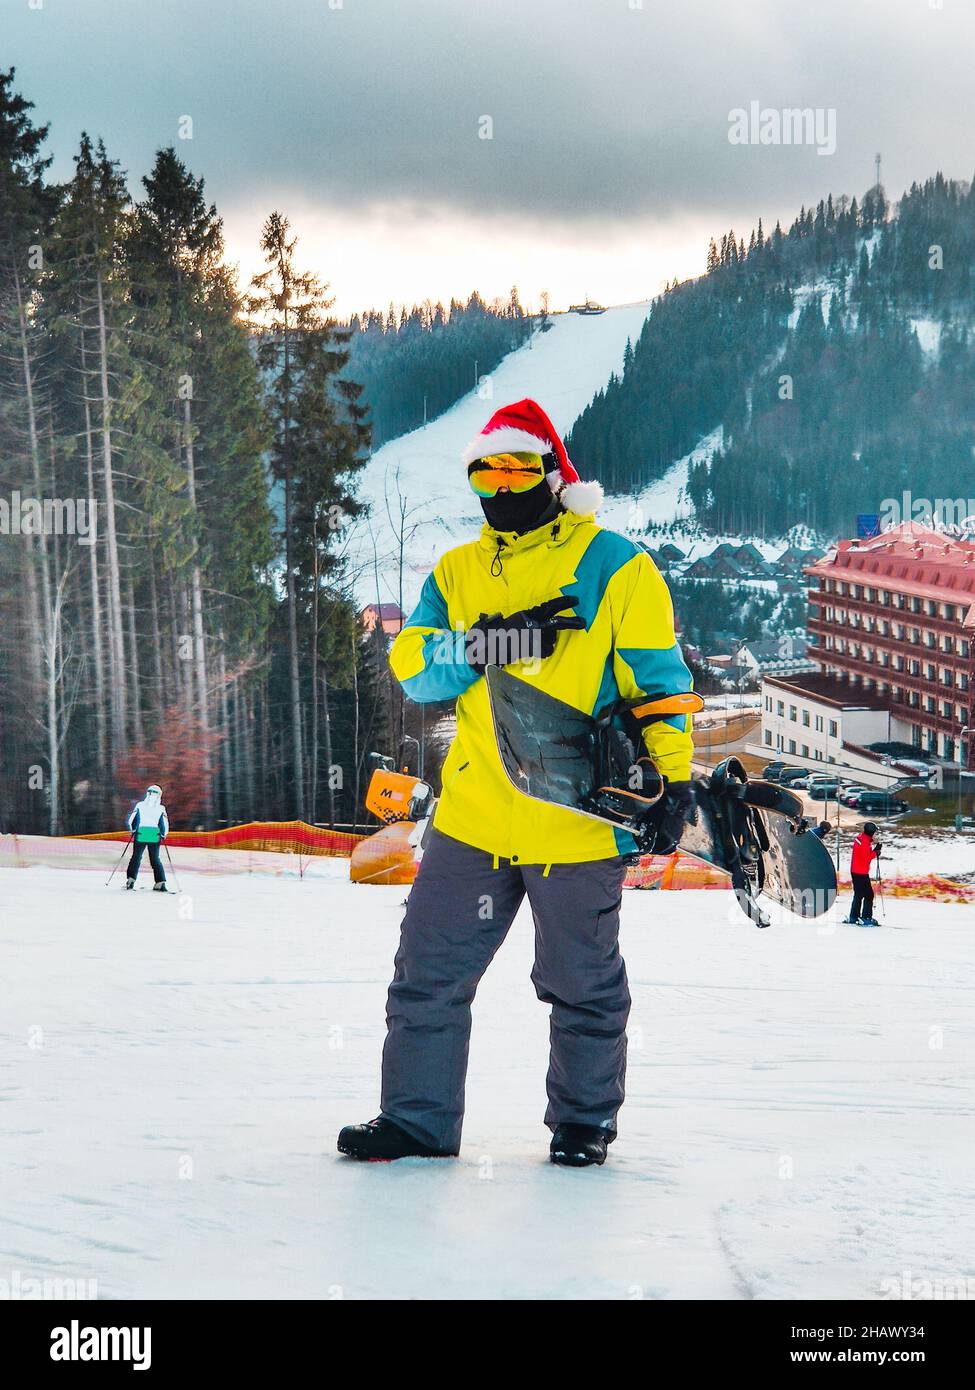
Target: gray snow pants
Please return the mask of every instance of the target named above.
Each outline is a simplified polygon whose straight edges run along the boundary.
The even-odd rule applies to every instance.
[[[531,978],[539,1000],[552,1006],[545,1123],[551,1128],[565,1122],[598,1125],[615,1132],[617,1112],[624,1098],[626,1026],[630,1003],[625,967],[618,948],[619,915],[625,864],[620,858],[551,866],[547,877],[542,866],[519,866],[502,859],[496,868],[492,856],[434,830],[409,897],[387,1003],[387,1037],[383,1052],[381,1112],[423,1143],[453,1152],[459,1148],[463,1118],[472,1003],[477,987],[527,894],[535,923],[535,961]]]

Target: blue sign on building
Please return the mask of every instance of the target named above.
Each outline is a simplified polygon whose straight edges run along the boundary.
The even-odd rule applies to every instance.
[[[858,514],[856,521],[856,532],[857,538],[864,539],[880,535],[880,519],[878,514]]]

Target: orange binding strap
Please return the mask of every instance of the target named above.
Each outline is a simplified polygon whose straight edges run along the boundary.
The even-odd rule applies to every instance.
[[[700,712],[704,707],[704,699],[696,692],[684,692],[679,694],[650,698],[647,703],[632,705],[629,712],[636,718],[663,717],[674,715],[685,715]]]

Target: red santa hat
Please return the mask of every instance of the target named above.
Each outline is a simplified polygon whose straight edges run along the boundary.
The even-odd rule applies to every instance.
[[[529,452],[554,456],[557,466],[549,471],[546,476],[552,490],[566,510],[583,515],[596,511],[602,505],[604,494],[601,485],[596,481],[583,482],[569,458],[561,437],[546,413],[535,401],[527,398],[496,411],[481,431],[466,448],[462,456],[463,462],[468,465],[484,457],[500,453]]]

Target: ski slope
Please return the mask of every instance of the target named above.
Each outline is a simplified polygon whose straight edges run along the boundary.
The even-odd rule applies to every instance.
[[[431,423],[386,444],[375,453],[359,477],[358,497],[370,506],[370,518],[357,524],[349,540],[349,558],[359,602],[399,602],[399,536],[404,536],[403,607],[409,612],[425,578],[445,549],[475,537],[483,523],[483,514],[468,485],[460,454],[498,407],[528,396],[538,400],[562,434],[566,432],[614,371],[621,372],[627,339],[636,340],[649,312],[649,302],[609,309],[599,316],[555,315],[549,329],[503,359],[480,392],[474,390]],[[400,497],[407,512],[405,523],[400,520]]]
[[[762,933],[746,923],[725,893],[625,893],[623,940],[633,995],[627,1105],[604,1169],[560,1170],[548,1165],[543,1113],[548,1014],[531,989],[531,919],[521,914],[476,999],[464,1146],[459,1160],[358,1166],[333,1151],[338,1127],[376,1114],[385,994],[405,890],[349,885],[345,862],[318,860],[304,879],[186,873],[183,898],[107,890],[99,872],[46,868],[0,870],[2,972],[0,1279],[95,1279],[99,1297],[233,1298],[877,1298],[917,1281],[975,1281],[975,1197],[970,1180],[974,1047],[971,909],[914,902],[888,902],[889,927],[873,930],[783,922]]]

